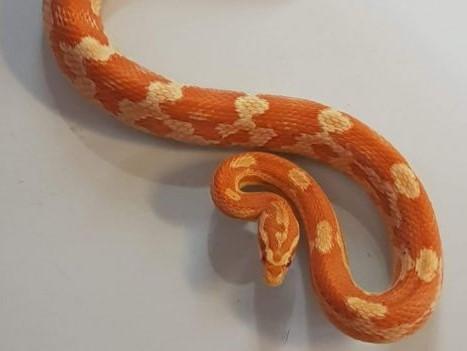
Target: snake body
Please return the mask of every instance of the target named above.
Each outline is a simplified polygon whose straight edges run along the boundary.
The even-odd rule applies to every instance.
[[[393,249],[394,277],[392,287],[381,293],[371,293],[359,288],[352,278],[339,225],[328,199],[313,179],[301,169],[283,158],[264,152],[247,152],[224,161],[215,174],[211,191],[214,202],[225,213],[234,217],[259,221],[259,245],[267,284],[280,285],[294,256],[299,238],[298,216],[302,221],[308,242],[312,282],[318,299],[330,321],[345,333],[357,339],[378,343],[395,341],[416,331],[431,314],[437,302],[442,282],[442,249],[435,216],[429,199],[421,183],[404,158],[384,139],[360,121],[343,112],[309,100],[269,95],[255,95],[238,92],[208,89],[177,83],[142,67],[119,53],[111,46],[105,33],[100,15],[101,0],[44,0],[43,11],[46,34],[60,67],[80,92],[129,126],[157,136],[200,145],[241,146],[269,151],[294,153],[315,159],[343,172],[362,185],[380,209],[388,228]],[[261,192],[246,192],[245,187],[252,184],[265,186],[269,189]]]

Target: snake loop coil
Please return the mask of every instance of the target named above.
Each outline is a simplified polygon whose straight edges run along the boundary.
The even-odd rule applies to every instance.
[[[212,199],[224,213],[242,219],[259,220],[259,245],[267,282],[271,285],[280,285],[294,255],[299,238],[299,227],[295,213],[301,217],[308,242],[312,281],[319,301],[330,321],[346,334],[358,339],[371,342],[391,342],[410,334],[419,328],[429,317],[439,296],[442,280],[442,250],[435,215],[423,186],[406,161],[387,141],[361,122],[345,113],[309,100],[269,95],[251,95],[240,92],[208,89],[177,83],[142,67],[114,50],[104,32],[100,14],[101,0],[44,0],[43,12],[46,33],[61,69],[82,94],[128,125],[150,134],[183,142],[205,145],[253,147],[268,151],[286,152],[302,155],[322,162],[345,173],[365,188],[385,217],[394,253],[394,280],[391,288],[382,293],[369,293],[358,287],[352,278],[340,229],[330,202],[315,181],[303,170],[286,160],[268,153],[250,152],[233,157],[222,163],[215,175],[212,187]],[[244,186],[253,184],[271,185],[281,192],[243,192]]]

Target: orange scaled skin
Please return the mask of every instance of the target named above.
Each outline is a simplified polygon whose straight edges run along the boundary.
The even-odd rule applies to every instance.
[[[234,217],[259,221],[259,240],[266,281],[272,285],[280,285],[294,255],[299,233],[294,211],[301,217],[308,238],[311,276],[319,301],[330,320],[343,332],[357,339],[370,342],[392,342],[416,331],[430,315],[438,298],[442,281],[442,250],[436,220],[428,197],[422,185],[405,160],[387,141],[355,118],[313,101],[269,95],[250,95],[240,92],[215,90],[179,84],[145,69],[114,50],[105,34],[99,13],[101,0],[44,0],[44,20],[46,33],[61,69],[84,96],[92,100],[128,125],[153,135],[201,145],[243,146],[303,155],[323,162],[345,173],[364,186],[380,209],[387,223],[394,251],[394,282],[392,287],[383,293],[369,293],[358,287],[352,279],[338,222],[328,200],[314,180],[302,170],[284,159],[266,153],[245,153],[225,161],[216,173],[212,187],[213,200],[222,211]],[[248,184],[259,184],[273,187],[274,192],[244,193],[241,188]]]

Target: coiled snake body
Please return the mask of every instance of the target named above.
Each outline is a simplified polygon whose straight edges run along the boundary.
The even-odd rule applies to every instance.
[[[369,342],[391,342],[412,333],[420,327],[430,315],[438,298],[442,280],[442,253],[436,220],[428,197],[421,183],[403,157],[385,140],[361,122],[347,114],[312,101],[269,95],[254,95],[230,91],[215,90],[179,84],[138,65],[114,50],[104,32],[100,14],[101,0],[44,0],[43,10],[46,33],[61,68],[85,97],[91,99],[126,124],[153,135],[196,144],[226,146],[236,145],[303,155],[323,162],[345,173],[365,187],[386,220],[394,253],[394,281],[392,287],[382,293],[370,293],[359,288],[353,280],[348,265],[345,248],[335,214],[328,200],[314,180],[304,171],[288,161],[272,154],[257,152],[244,153],[223,162],[215,175],[212,187],[212,199],[222,211],[237,218],[259,220],[259,245],[267,282],[271,285],[280,285],[294,255],[300,234],[296,214],[301,217],[308,241],[312,281],[319,301],[330,320],[341,330],[352,337]],[[258,184],[273,188],[270,192],[244,192],[244,186]]]

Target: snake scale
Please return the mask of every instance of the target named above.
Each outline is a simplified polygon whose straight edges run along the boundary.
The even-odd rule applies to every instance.
[[[105,33],[100,15],[101,0],[43,0],[43,11],[45,31],[61,69],[82,94],[128,125],[153,135],[199,145],[240,146],[261,150],[237,155],[223,162],[214,175],[211,192],[215,204],[227,215],[260,222],[258,240],[267,283],[273,286],[280,285],[294,256],[299,238],[298,216],[302,221],[308,242],[311,278],[317,298],[331,322],[350,337],[369,342],[382,343],[395,341],[416,331],[430,316],[438,299],[442,281],[442,250],[436,219],[429,199],[421,183],[405,159],[384,139],[360,121],[345,113],[313,101],[272,95],[255,95],[239,92],[209,89],[180,84],[148,70],[123,56],[112,47]],[[346,174],[364,187],[380,210],[387,225],[393,250],[394,279],[391,288],[381,293],[367,292],[360,288],[352,278],[340,229],[330,202],[312,177],[291,162],[263,150],[296,154],[320,161]],[[244,188],[249,185],[261,185],[267,190],[249,192]]]

